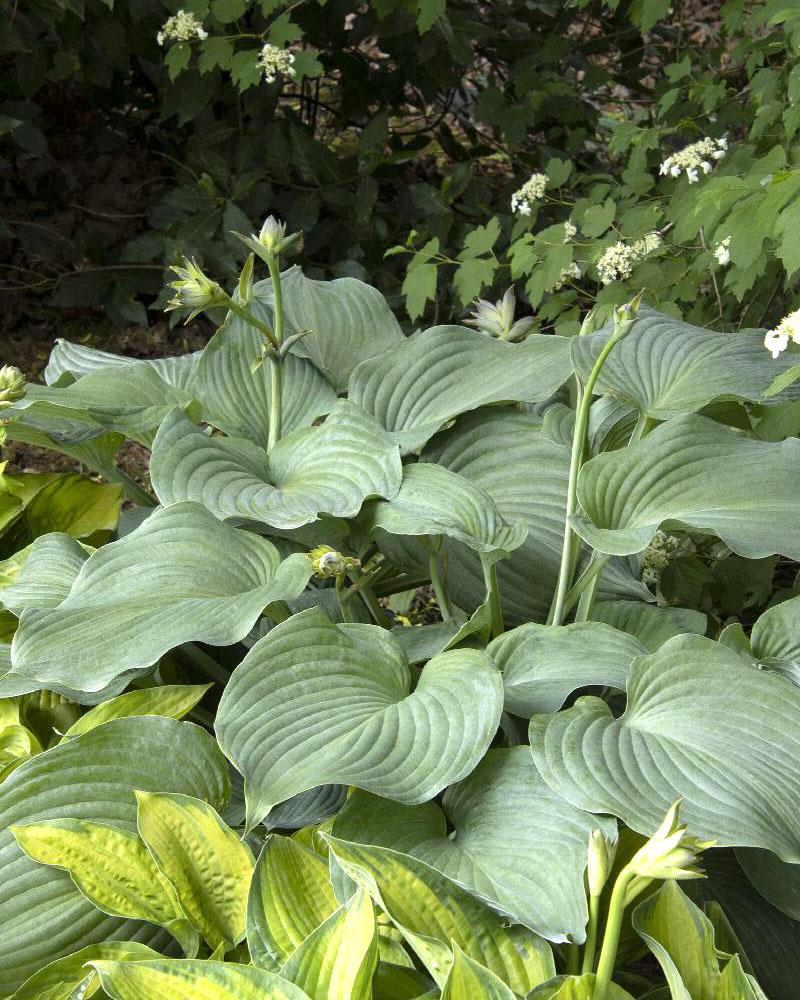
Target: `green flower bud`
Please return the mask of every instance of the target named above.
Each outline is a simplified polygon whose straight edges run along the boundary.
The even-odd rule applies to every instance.
[[[643,288],[631,301],[615,308],[613,316],[614,320],[614,338],[618,341],[628,334],[634,325],[645,290]]]
[[[178,276],[179,280],[169,283],[175,294],[168,304],[166,311],[187,307],[190,311],[187,322],[203,311],[215,307],[228,305],[228,297],[218,283],[207,277],[195,261],[190,258],[184,258],[184,267],[175,266],[171,268]]]
[[[328,545],[320,545],[310,551],[309,555],[315,575],[321,578],[331,578],[360,567],[360,560],[350,557],[346,557]]]
[[[264,222],[259,233],[249,236],[233,231],[247,246],[263,260],[268,263],[275,260],[297,245],[298,250],[302,236],[300,232],[286,236],[286,223],[280,223],[274,216],[269,216]]]
[[[589,843],[587,877],[590,896],[600,896],[610,874],[617,848],[617,837],[609,837],[599,830],[594,830],[590,832]]]
[[[26,392],[25,377],[17,367],[9,365],[5,365],[0,368],[0,410],[9,408],[16,402],[24,398]]]
[[[693,879],[705,877],[702,871],[696,864],[698,855],[704,850],[714,845],[714,841],[701,841],[687,834],[687,825],[679,825],[678,818],[681,800],[678,800],[671,806],[658,830],[633,857],[626,867],[629,872],[646,879]]]

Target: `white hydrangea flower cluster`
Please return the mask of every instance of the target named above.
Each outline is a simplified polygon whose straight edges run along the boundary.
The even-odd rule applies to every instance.
[[[729,236],[717,243],[714,249],[714,255],[720,267],[723,267],[730,263],[730,249],[731,237]]]
[[[783,318],[776,328],[767,333],[764,340],[764,345],[771,352],[773,359],[777,359],[780,354],[787,349],[790,340],[796,344],[800,344],[800,308]]]
[[[577,226],[569,220],[564,223],[564,244],[571,242],[577,234]]]
[[[294,66],[295,57],[290,51],[281,48],[270,43],[266,43],[262,48],[258,61],[258,64],[262,70],[267,83],[272,83],[280,76],[294,77],[296,73]]]
[[[558,280],[551,290],[556,291],[561,289],[570,281],[580,279],[582,275],[581,269],[577,263],[572,262],[569,266],[561,270]]]
[[[157,41],[160,47],[167,41],[188,42],[195,39],[204,40],[208,38],[208,34],[203,27],[203,23],[191,12],[180,9],[176,14],[168,18],[157,35]]]
[[[531,213],[533,204],[543,198],[548,181],[548,176],[543,173],[533,173],[527,182],[511,196],[511,207],[512,213],[528,217]]]
[[[660,166],[660,174],[678,177],[684,172],[690,184],[698,182],[700,169],[705,174],[710,173],[714,161],[722,159],[726,154],[728,147],[728,140],[724,137],[717,139],[705,138],[687,146],[665,159]]]
[[[630,277],[636,264],[649,254],[663,245],[662,237],[656,232],[651,232],[630,244],[621,240],[606,249],[597,263],[597,270],[602,284],[606,285],[618,280],[624,280]]]

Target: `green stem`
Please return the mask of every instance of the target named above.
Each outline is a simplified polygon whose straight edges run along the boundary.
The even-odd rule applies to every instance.
[[[282,358],[278,352],[283,342],[284,324],[282,293],[279,262],[277,256],[271,256],[268,263],[273,289],[274,319],[274,337],[276,344],[276,351],[270,354],[269,358],[271,381],[270,414],[268,440],[268,450],[270,452],[282,436]]]
[[[356,569],[349,574],[353,584],[345,596],[345,601],[354,593],[358,593],[378,626],[391,630],[391,622],[385,610],[378,600],[370,584],[369,576]]]
[[[608,913],[601,951],[598,962],[593,1000],[605,1000],[611,983],[616,961],[628,887],[633,875],[624,867],[616,880],[610,900]]]
[[[345,576],[343,572],[336,575],[335,584],[336,594],[344,623],[350,623],[354,621],[347,598],[347,592],[345,586]]]
[[[576,943],[570,942],[567,949],[566,971],[568,975],[577,975],[580,970],[580,946]]]
[[[597,942],[599,925],[600,907],[600,896],[589,896],[589,921],[581,971],[583,975],[593,971]]]
[[[429,557],[429,570],[431,582],[444,622],[452,620],[452,613],[446,591],[441,578],[440,573],[438,553],[438,549],[432,551]]]
[[[494,638],[502,634],[504,630],[504,626],[497,574],[497,563],[493,562],[490,566],[484,564],[483,569],[491,622],[491,636]]]
[[[588,564],[578,579],[569,590],[565,603],[564,614],[569,613],[585,590],[598,578],[601,571],[610,558],[609,554],[602,554],[594,550]]]
[[[277,348],[279,345],[274,332],[267,324],[257,318],[250,310],[238,303],[232,298],[226,295],[227,302],[226,303],[227,308],[246,323],[258,329],[269,343],[272,348]]]

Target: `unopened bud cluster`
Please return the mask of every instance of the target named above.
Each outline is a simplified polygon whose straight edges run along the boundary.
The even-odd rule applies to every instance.
[[[24,376],[18,368],[9,365],[5,365],[0,368],[0,411],[9,408],[24,397],[26,393],[26,389]]]
[[[356,569],[360,566],[359,560],[354,558],[345,556],[329,546],[325,545],[320,545],[310,551],[309,556],[315,575],[321,578],[330,578],[338,576],[351,570]]]
[[[605,286],[617,280],[625,280],[631,276],[636,265],[649,254],[663,245],[662,237],[656,232],[650,232],[640,239],[630,243],[619,241],[606,249],[597,262],[597,271],[601,281]]]

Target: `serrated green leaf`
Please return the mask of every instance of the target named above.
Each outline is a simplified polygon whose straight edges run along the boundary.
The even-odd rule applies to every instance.
[[[164,58],[164,63],[167,69],[170,81],[174,82],[177,77],[187,68],[191,59],[191,46],[183,42],[178,42],[171,45]]]

